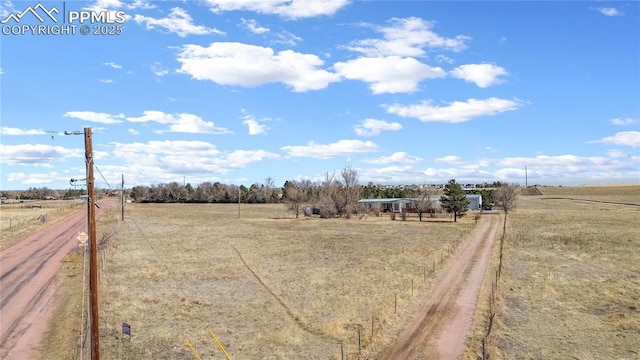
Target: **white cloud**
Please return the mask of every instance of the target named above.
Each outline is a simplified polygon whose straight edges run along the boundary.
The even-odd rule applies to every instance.
[[[265,159],[279,159],[280,155],[262,150],[236,150],[225,155],[225,160],[234,168],[243,168],[252,163],[261,161]]]
[[[152,9],[156,7],[148,1],[144,0],[125,1],[117,0],[96,0],[94,4],[89,8],[86,9],[101,11],[99,10],[125,9],[131,9],[129,10],[138,9]]]
[[[160,77],[168,75],[170,71],[163,66],[160,62],[153,62],[150,66],[150,70],[151,70],[153,74]]]
[[[396,131],[402,129],[402,125],[397,122],[389,122],[381,120],[373,119],[366,119],[353,127],[357,135],[364,136],[374,136],[378,135],[383,131]]]
[[[347,49],[354,51],[359,52],[371,57],[390,56],[407,56],[411,57],[422,56],[425,54],[424,48],[438,48],[456,51],[464,50],[466,47],[465,41],[471,39],[467,36],[459,35],[454,38],[444,38],[432,31],[435,23],[431,22],[415,17],[407,18],[393,18],[389,20],[390,26],[386,27],[379,27],[375,29],[383,34],[383,39],[369,39],[353,41],[350,45],[346,46]]]
[[[289,155],[295,157],[309,157],[321,159],[326,159],[359,153],[373,152],[377,150],[377,145],[371,141],[349,140],[340,140],[336,142],[328,144],[316,144],[312,142],[305,146],[284,146],[279,149],[288,152]]]
[[[172,8],[167,18],[156,19],[137,14],[132,18],[137,24],[144,25],[148,30],[158,28],[163,29],[171,33],[175,33],[182,38],[191,35],[202,35],[213,34],[224,35],[224,32],[217,29],[194,24],[193,19],[186,11],[178,7]]]
[[[420,62],[413,58],[405,58],[397,56],[388,56],[386,57],[365,57],[334,64],[334,67],[340,75],[348,79],[365,81],[370,84],[370,88],[374,94],[389,93],[403,93],[418,91],[418,83],[424,79],[445,77],[446,73],[441,67],[431,67]]]
[[[34,185],[49,184],[60,181],[62,180],[60,174],[54,171],[49,173],[35,173],[27,174],[20,172],[12,172],[7,175],[7,180],[11,182],[19,182],[25,185]]]
[[[597,8],[596,10],[600,12],[602,14],[606,16],[611,17],[623,15],[624,14],[615,8],[607,7],[603,7],[601,8]]]
[[[373,164],[399,164],[403,163],[408,164],[418,163],[423,161],[423,159],[419,157],[411,156],[405,152],[396,152],[389,156],[382,156],[378,158],[374,159],[364,159],[363,162]]]
[[[494,176],[490,171],[481,169],[477,167],[464,167],[451,168],[433,168],[429,167],[421,172],[423,178],[427,181],[444,182],[450,179],[456,179],[461,181],[494,180]]]
[[[279,159],[281,155],[262,150],[237,150],[226,152],[218,150],[215,145],[204,141],[166,140],[162,141],[150,141],[146,143],[110,143],[114,148],[112,152],[115,157],[124,160],[126,164],[137,171],[136,177],[138,182],[155,183],[165,181],[174,181],[178,178],[182,179],[186,175],[193,179],[211,180],[213,174],[225,174],[234,169],[241,169],[251,164],[269,159]]]
[[[107,84],[114,83],[114,80],[110,79],[99,79],[100,82]]]
[[[102,64],[105,65],[115,69],[121,69],[123,68],[122,65],[118,64],[114,62],[106,62]]]
[[[603,143],[634,147],[640,147],[640,131],[627,131],[625,132],[619,132],[612,136],[606,137],[600,140],[589,141],[591,143]]]
[[[622,181],[627,182],[631,179],[640,178],[640,157],[631,155],[616,151],[612,151],[606,156],[594,156],[588,157],[571,154],[553,156],[545,155],[540,155],[533,157],[511,157],[500,159],[479,159],[463,164],[450,164],[443,163],[445,167],[429,167],[421,171],[413,170],[412,166],[392,166],[379,169],[357,169],[362,182],[373,181],[380,184],[404,184],[443,183],[450,179],[455,179],[459,182],[469,183],[501,181],[514,182],[524,185],[525,173],[525,164],[528,169],[529,184],[563,184],[591,182],[609,182]],[[455,163],[455,159],[462,159],[457,155],[450,155],[450,159]]]
[[[266,133],[269,129],[269,127],[265,125],[260,123],[260,122],[249,115],[245,115],[247,116],[244,116],[243,124],[248,126],[248,131],[250,135],[257,135]]]
[[[440,54],[436,56],[436,60],[438,63],[442,63],[453,64],[455,61],[451,58],[441,54]]]
[[[261,34],[266,33],[270,31],[270,29],[259,25],[255,19],[247,19],[241,18],[241,25],[247,29],[251,32],[255,34]]]
[[[461,157],[454,155],[448,155],[450,156],[446,156],[439,158],[435,158],[435,162],[455,165],[459,165],[464,163],[464,161]]]
[[[609,150],[607,153],[610,158],[624,158],[628,157],[628,154],[620,150]]]
[[[416,170],[410,165],[406,165],[404,166],[391,166],[379,168],[361,169],[357,169],[360,180],[361,178],[361,183],[365,183],[370,181],[376,184],[407,184],[416,183],[416,179],[424,179],[424,175],[420,171]]]
[[[613,125],[617,125],[621,126],[632,125],[638,122],[638,119],[628,118],[615,118],[610,120]]]
[[[505,82],[499,76],[505,76],[509,74],[504,68],[491,64],[465,64],[457,67],[451,71],[451,75],[455,78],[463,79],[467,82],[475,83],[478,87],[485,88]]]
[[[321,68],[323,62],[317,55],[298,53],[290,50],[286,50],[275,53],[271,48],[232,42],[214,42],[207,47],[191,44],[183,46],[177,60],[182,64],[180,72],[188,74],[198,80],[209,80],[222,85],[237,85],[251,87],[269,83],[282,82],[292,87],[294,91],[299,92],[322,89],[326,87],[332,82],[339,81],[339,76]]]
[[[88,111],[71,111],[64,114],[62,116],[74,118],[86,121],[105,124],[111,124],[122,123],[124,118],[125,118],[124,114],[119,114],[115,115],[104,113]]]
[[[128,129],[129,134],[134,135],[138,135],[141,133],[138,130],[131,128]]]
[[[148,1],[146,0],[135,0],[131,2],[126,4],[127,7],[131,9],[147,9],[145,10],[157,8],[156,7],[156,6]]]
[[[296,42],[302,41],[302,38],[292,33],[285,30],[282,30],[277,33],[274,34],[276,38],[276,39],[272,41],[273,43],[285,45],[290,46],[294,46],[298,43]]]
[[[517,99],[512,100],[502,99],[494,97],[482,100],[472,99],[465,101],[456,101],[445,106],[435,106],[431,105],[431,101],[427,100],[415,105],[408,106],[396,104],[387,107],[387,112],[404,117],[413,117],[419,119],[424,122],[434,122],[438,121],[456,123],[467,121],[477,117],[495,115],[503,112],[515,110],[522,106],[523,102]]]
[[[15,11],[14,5],[13,5],[12,1],[8,0],[5,0],[1,2],[0,7],[0,17],[5,18]]]
[[[216,127],[213,122],[203,120],[199,117],[195,115],[191,114],[177,114],[175,123],[171,124],[169,131],[173,132],[192,133],[226,134],[232,132],[226,128]]]
[[[31,144],[9,145],[0,144],[0,162],[12,165],[32,165],[42,163],[49,163],[55,161],[63,161],[67,158],[72,157],[84,157],[83,150],[77,149],[69,149],[59,146],[55,146],[40,144]]]
[[[158,133],[172,132],[191,133],[226,134],[232,132],[226,128],[216,127],[214,123],[210,121],[205,121],[197,115],[187,113],[169,114],[159,111],[144,111],[142,116],[138,117],[128,117],[127,120],[131,122],[156,122],[162,124],[170,124],[169,128],[165,130],[159,130]]]
[[[127,117],[127,121],[132,122],[155,122],[163,124],[167,124],[174,123],[176,120],[175,116],[170,114],[165,114],[164,112],[151,110],[149,111],[144,111],[142,116],[138,117]]]
[[[263,14],[272,14],[294,19],[299,18],[305,18],[328,15],[332,15],[348,4],[350,0],[272,0],[268,1],[260,0],[206,0],[213,12],[218,13],[226,11],[234,11],[238,10],[247,11],[252,11]]]
[[[504,166],[495,172],[497,178],[503,177],[524,178],[524,166],[527,165],[529,181],[558,181],[576,179],[580,180],[589,179],[593,181],[604,180],[608,181],[640,176],[640,172],[638,168],[638,157],[622,157],[612,156],[608,157],[594,156],[589,157],[569,154],[555,156],[539,155],[533,158],[521,157],[511,157],[496,161],[498,166]]]
[[[39,129],[23,129],[11,127],[0,127],[0,135],[5,136],[31,135],[43,135],[47,133],[43,130]]]

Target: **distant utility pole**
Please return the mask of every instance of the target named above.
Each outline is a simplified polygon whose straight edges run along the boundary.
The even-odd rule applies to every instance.
[[[528,178],[527,167],[525,164],[525,188],[529,187],[528,186]]]
[[[124,185],[124,176],[122,173],[121,190],[121,220],[124,221],[125,200]]]
[[[93,168],[94,166],[92,144],[92,132],[91,128],[84,128],[86,167],[86,174],[88,202],[88,230],[90,249],[90,293],[91,315],[91,327],[92,331],[91,342],[91,360],[100,360],[99,345],[99,330],[98,295],[97,252],[96,225],[95,211],[96,205],[96,200],[94,188],[94,175]]]

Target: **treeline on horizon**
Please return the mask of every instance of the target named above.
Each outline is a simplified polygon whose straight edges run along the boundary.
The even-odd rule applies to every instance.
[[[126,196],[137,202],[146,203],[258,203],[285,203],[291,196],[292,189],[296,188],[296,193],[303,192],[308,200],[319,198],[329,187],[339,192],[345,185],[344,179],[328,175],[323,181],[299,180],[287,180],[282,187],[275,186],[272,179],[268,177],[263,184],[255,183],[248,187],[244,185],[226,184],[219,182],[203,182],[194,187],[190,183],[182,184],[171,182],[154,185],[138,185],[124,191]],[[358,185],[356,173],[356,181],[347,185],[352,199],[395,198],[415,198],[421,196],[427,190],[435,193],[440,189],[438,185],[380,185],[370,182],[366,185]],[[58,190],[45,187],[33,187],[26,190],[0,191],[0,195],[5,199],[26,200],[73,199],[86,194],[85,189],[76,189]],[[490,189],[501,186],[500,181],[491,183],[474,184],[475,189],[466,191],[470,194],[482,194],[484,203],[492,203],[492,193]],[[119,195],[119,190],[101,189],[96,189],[98,196]]]

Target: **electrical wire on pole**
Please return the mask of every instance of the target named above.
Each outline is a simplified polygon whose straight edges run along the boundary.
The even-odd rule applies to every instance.
[[[91,360],[100,360],[99,341],[98,292],[97,255],[96,223],[95,214],[95,209],[97,205],[94,186],[94,164],[92,144],[92,128],[84,128],[84,131],[64,131],[63,135],[84,135],[86,168],[87,204],[87,217],[90,257],[90,274],[89,278],[91,315]]]
[[[92,145],[92,132],[91,128],[84,128],[85,146],[85,153],[87,173],[86,179],[87,185],[89,225],[90,263],[90,293],[91,315],[91,328],[92,332],[91,341],[91,360],[100,360],[99,341],[98,282],[96,225],[95,212],[96,199],[94,185],[94,163]]]

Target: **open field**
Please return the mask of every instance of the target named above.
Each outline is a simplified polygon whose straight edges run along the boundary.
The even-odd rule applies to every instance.
[[[346,359],[357,359],[359,324],[364,358],[371,358],[392,341],[410,320],[456,256],[457,245],[476,229],[471,216],[458,224],[443,222],[391,221],[386,217],[357,220],[295,219],[280,205],[242,205],[240,220],[237,205],[172,205],[134,204],[127,209],[127,221],[117,224],[118,232],[106,260],[101,282],[101,345],[104,358],[195,359],[184,341],[189,339],[203,358],[224,358],[205,329],[209,326],[235,359],[340,359],[342,341]],[[640,242],[640,207],[559,199],[567,198],[640,204],[640,186],[601,188],[541,188],[544,196],[520,196],[509,218],[503,272],[499,285],[498,312],[488,346],[492,359],[638,359],[640,339],[640,266],[636,258]],[[68,357],[77,338],[77,326],[59,331],[69,324],[69,310],[79,317],[79,286],[64,299],[77,298],[75,308],[70,299],[64,303],[45,350]],[[480,359],[481,339],[485,331],[492,274],[487,274],[464,359]],[[71,255],[64,274],[69,284],[79,284],[80,254]],[[121,322],[132,324],[132,340],[121,334]],[[103,217],[110,227],[115,223],[113,214]],[[489,273],[495,271],[498,247]]]
[[[375,353],[392,340],[411,317],[449,263],[455,249],[477,227],[472,219],[465,219],[455,224],[447,221],[419,222],[415,218],[405,222],[373,217],[362,220],[304,218],[294,219],[284,211],[282,205],[242,205],[239,219],[236,205],[178,205],[134,204],[127,209],[127,219],[119,224],[117,238],[112,245],[101,279],[101,347],[104,358],[125,359],[194,359],[184,340],[189,339],[203,358],[223,358],[207,331],[207,325],[213,330],[234,359],[341,359],[341,342],[347,359],[354,359],[358,351],[358,326],[363,354]],[[131,324],[133,336],[130,341],[121,331],[122,321]],[[69,269],[78,268],[77,262],[69,262]]]
[[[566,187],[544,187],[538,188],[544,197],[564,197],[576,199],[581,199],[597,201],[628,203],[640,205],[640,185],[622,185],[620,186],[588,186]]]
[[[47,226],[65,217],[71,213],[77,211],[85,207],[86,201],[82,200],[49,200],[45,201],[25,201],[21,203],[15,202],[0,205],[0,251],[5,249],[18,242],[34,232]]]
[[[640,264],[638,252],[640,248],[640,207],[561,199],[559,197],[640,204],[640,186],[619,187],[540,188],[544,196],[519,197],[516,210],[509,214],[505,254],[505,266],[500,287],[502,310],[498,313],[491,346],[492,359],[640,359]]]

